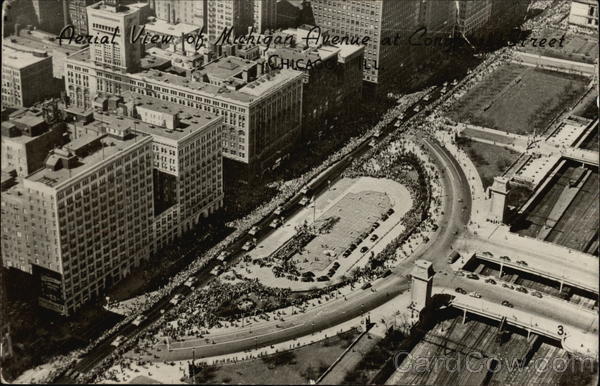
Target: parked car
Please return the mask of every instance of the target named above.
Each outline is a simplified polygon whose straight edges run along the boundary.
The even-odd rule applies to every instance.
[[[367,246],[363,246],[360,250],[361,253],[364,253],[368,251],[368,247]]]
[[[278,216],[283,212],[283,207],[281,206],[279,206],[275,209],[274,214]]]
[[[456,290],[456,292],[461,294],[465,294],[468,292],[463,289],[459,287],[457,287]]]
[[[487,278],[485,281],[485,283],[494,284],[496,284],[496,281],[495,280],[491,278]]]
[[[460,254],[456,251],[454,251],[450,253],[448,260],[448,264],[453,264],[457,261],[460,256]]]
[[[383,273],[382,277],[384,277],[384,278],[390,275],[393,272],[389,269],[388,269]]]
[[[478,275],[474,274],[475,273],[471,273],[467,275],[467,278],[475,280],[478,280],[479,279]]]
[[[321,276],[317,278],[317,281],[321,282],[323,281],[327,281],[329,280],[329,276],[323,275],[325,276]]]
[[[541,298],[543,297],[541,293],[539,291],[535,291],[531,293],[531,295],[536,297]]]
[[[381,218],[383,220],[381,221],[386,221],[389,217],[389,215],[385,214],[383,214]]]
[[[521,286],[520,286],[516,288],[517,291],[523,293],[528,293],[528,290],[525,288]]]
[[[378,235],[374,234],[370,237],[370,240],[374,242],[375,241],[378,239]]]
[[[302,277],[301,281],[304,282],[314,282],[314,278],[313,277],[305,276],[306,277]]]
[[[253,226],[249,231],[248,233],[251,235],[255,235],[260,231],[260,227],[258,226]]]
[[[513,308],[513,304],[508,301],[504,300],[501,304],[504,306],[511,308]]]
[[[514,289],[515,288],[511,285],[506,283],[503,283],[502,286],[504,288]]]
[[[475,298],[481,298],[481,295],[477,292],[472,292],[468,295]]]
[[[348,257],[351,253],[351,252],[349,249],[343,252],[343,257]]]
[[[255,244],[251,241],[246,241],[242,247],[242,249],[245,251],[249,251],[255,247]]]
[[[390,208],[387,212],[388,215],[391,215],[396,212],[394,210],[393,208]]]
[[[373,285],[370,283],[366,283],[360,288],[364,290],[369,288]]]
[[[511,261],[511,259],[507,256],[500,256],[499,259],[507,261]]]
[[[430,98],[429,94],[428,94],[424,96],[423,99],[423,100],[427,102],[428,100],[429,102]]]
[[[224,262],[225,261],[227,257],[227,253],[225,251],[221,252],[217,257],[217,260],[221,262]]]
[[[528,266],[527,262],[526,262],[522,260],[518,260],[520,261],[516,261],[516,265],[517,264],[524,266]]]
[[[299,202],[300,205],[305,206],[310,202],[309,198],[305,196],[305,197],[302,198]]]
[[[306,277],[313,277],[315,276],[313,272],[311,271],[307,271],[303,273],[302,272],[301,276]]]

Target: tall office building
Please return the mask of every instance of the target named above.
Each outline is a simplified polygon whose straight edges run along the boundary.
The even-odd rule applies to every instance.
[[[172,24],[183,23],[192,25],[196,27],[201,28],[206,25],[206,8],[207,4],[205,0],[149,0],[149,4],[150,8],[154,9],[156,17],[159,19],[167,21]]]
[[[253,26],[257,32],[262,33],[269,28],[271,30],[277,27],[277,0],[251,0],[253,9]]]
[[[457,11],[455,2],[434,0],[420,0],[419,19],[419,25],[427,28],[427,34],[433,36],[451,34],[453,32],[456,21]]]
[[[126,128],[135,132],[152,136],[154,199],[154,246],[157,250],[167,245],[197,224],[202,217],[207,217],[223,206],[222,161],[222,150],[221,135],[223,119],[207,112],[148,96],[130,93],[124,93],[122,102],[118,104],[117,113],[109,111],[94,114],[95,120],[102,123],[107,130],[122,129]]]
[[[53,78],[53,67],[52,58],[44,52],[35,53],[20,51],[3,45],[2,52],[2,103],[4,106],[17,107],[28,107],[51,96],[55,96],[59,90],[53,88],[53,83],[48,81]]]
[[[477,33],[483,29],[489,21],[490,19],[492,8],[492,0],[461,0],[456,2],[457,8],[456,27],[458,32],[464,35],[469,35]]]
[[[65,24],[65,13],[64,0],[31,0],[31,1],[37,22],[38,27],[46,32],[59,33]]]
[[[98,1],[96,0],[64,0],[68,2],[68,8],[67,8],[70,21],[74,28],[76,34],[88,34],[87,6],[88,6]]]
[[[12,184],[3,184],[1,199],[3,232],[1,253],[4,266],[31,274],[40,304],[66,316],[127,275],[152,253],[153,229],[152,140],[150,136],[116,129],[109,134],[90,133],[50,152],[45,161],[43,168]]]
[[[224,31],[232,29],[234,34],[243,34],[247,32],[248,27],[252,25],[253,9],[254,1],[242,0],[206,0],[208,36],[211,41],[219,38]]]
[[[406,0],[402,1],[390,0],[312,0],[312,7],[316,25],[329,30],[331,35],[344,36],[370,37],[369,42],[365,50],[364,80],[373,85],[384,86],[411,61],[410,46],[406,43],[409,37],[415,30],[418,24],[419,16],[419,0]],[[396,41],[400,44],[380,44],[385,40],[392,42]]]
[[[142,8],[147,5],[141,4],[122,5],[119,0],[105,0],[87,7],[88,17],[88,27],[89,33],[100,37],[106,36],[111,41],[114,37],[114,44],[107,44],[99,43],[90,45],[91,61],[107,70],[126,73],[139,70],[142,53],[142,45],[138,42],[132,42],[130,38],[131,27],[138,27],[141,23]]]

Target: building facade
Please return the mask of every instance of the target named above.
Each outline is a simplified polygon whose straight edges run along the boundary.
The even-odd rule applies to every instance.
[[[88,26],[87,11],[86,7],[98,1],[96,0],[64,0],[68,2],[68,13],[70,22],[73,26],[76,34],[88,34]]]
[[[456,23],[457,32],[463,35],[470,35],[483,30],[490,20],[492,8],[492,0],[461,0],[456,3],[458,8]]]
[[[419,16],[419,2],[411,0],[402,1],[388,0],[375,0],[371,1],[359,0],[315,0],[311,2],[316,25],[329,30],[332,35],[356,37],[369,37],[369,41],[365,49],[365,59],[363,69],[363,80],[374,85],[385,86],[393,76],[410,62],[410,48],[407,44],[408,38],[415,30],[418,24]],[[400,44],[381,44],[386,38],[391,42],[396,41]]]
[[[31,274],[38,291],[40,305],[67,316],[92,299],[102,294],[104,290],[131,273],[133,269],[150,256],[153,232],[152,141],[150,137],[123,132],[110,135],[87,135],[51,152],[46,160],[44,168],[23,179],[17,184],[2,192],[2,259],[5,267],[17,269]]]
[[[107,1],[99,2],[87,7],[88,17],[88,29],[90,34],[96,35],[101,40],[103,36],[114,44],[97,44],[91,45],[90,53],[91,59],[95,64],[111,71],[125,73],[139,70],[142,53],[142,45],[138,42],[132,42],[130,38],[130,32],[133,27],[138,27],[141,23],[141,16],[146,4],[121,5],[119,1],[113,0],[114,2]]]
[[[4,106],[13,107],[28,107],[47,98],[54,96],[59,90],[53,88],[53,83],[47,81],[53,78],[53,67],[52,58],[44,53],[34,53],[19,51],[3,45],[2,52],[2,102]]]
[[[256,31],[260,33],[264,33],[267,29],[271,30],[277,27],[278,23],[277,22],[278,13],[277,12],[277,0],[252,0],[253,25]]]
[[[206,25],[206,8],[207,4],[205,0],[149,0],[149,4],[150,8],[154,9],[157,18],[173,24],[182,23],[189,24],[199,28],[201,28]]]
[[[221,136],[223,118],[217,117],[212,114],[151,97],[137,94],[126,93],[117,110],[117,114],[109,112],[95,112],[95,127],[126,129],[152,137],[154,202],[154,248],[157,250],[166,246],[197,224],[201,218],[206,218],[223,206],[223,178]]]

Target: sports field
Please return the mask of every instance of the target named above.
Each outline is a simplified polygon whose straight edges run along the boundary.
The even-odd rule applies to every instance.
[[[538,34],[541,36],[553,37],[559,40],[564,34],[564,39],[561,47],[557,44],[553,47],[534,47],[530,44],[520,50],[530,53],[545,56],[580,62],[590,63],[594,63],[598,56],[598,46],[597,37],[583,35],[570,32],[561,31],[553,29],[547,29]]]
[[[583,93],[587,80],[583,77],[514,64],[506,64],[487,77],[458,101],[450,115],[453,120],[518,134],[526,135],[533,132],[542,133],[555,117],[571,106]]]

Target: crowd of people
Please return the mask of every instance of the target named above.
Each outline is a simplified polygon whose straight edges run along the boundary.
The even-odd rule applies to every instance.
[[[161,299],[169,295],[174,288],[182,284],[192,275],[206,267],[210,261],[229,246],[254,224],[294,196],[305,185],[316,176],[356,148],[375,132],[382,129],[394,121],[404,110],[422,97],[426,91],[402,97],[401,103],[390,109],[372,129],[361,136],[350,139],[347,144],[320,165],[296,179],[280,185],[280,191],[271,201],[263,204],[246,217],[226,224],[235,230],[209,251],[192,262],[187,268],[168,280],[159,290],[138,298],[128,305],[128,310],[131,314],[112,328],[104,332],[101,337],[85,348],[57,358],[57,368],[40,382],[50,382],[75,363],[76,359],[85,355],[125,325],[131,322],[137,315],[153,306]],[[211,285],[195,292],[181,307],[168,312],[137,337],[143,338],[146,346],[157,343],[157,333],[176,338],[201,333],[202,328],[217,326],[221,322],[214,311],[226,301],[250,293],[282,300],[274,303],[274,307],[285,307],[290,301],[289,290],[268,288],[255,281],[244,281],[235,284],[223,283],[215,280]],[[446,114],[457,100],[484,77],[512,59],[511,48],[503,48],[491,54],[453,90],[453,95],[429,106],[432,113],[427,119],[419,118],[412,122],[422,133],[431,134],[440,128]],[[407,230],[389,245],[382,253],[391,256],[398,245],[405,241],[409,235],[424,229],[422,220],[423,208],[412,208],[406,216],[408,223]],[[122,361],[122,355],[137,343],[138,339],[130,339],[83,377],[82,381],[91,381],[107,371],[115,361]],[[356,270],[352,277],[326,289],[316,290],[308,294],[296,297],[293,302],[300,305],[307,300],[331,291],[372,274],[367,267],[362,270]],[[388,174],[395,156],[387,152],[382,152],[377,158],[381,173],[370,170],[360,170],[359,163],[355,161],[353,168],[358,173],[372,173],[375,177],[384,173],[386,178],[402,178]],[[525,23],[525,28],[536,30],[545,28],[548,22],[554,21],[565,12],[560,8],[547,11]],[[420,192],[418,197],[426,197],[429,193],[421,191],[430,184],[423,185],[402,179],[400,183],[406,184],[411,192]],[[237,323],[235,314],[226,319],[231,323]],[[385,143],[402,139],[392,135]],[[180,250],[172,250],[173,256],[184,253]],[[178,322],[168,324],[169,320]],[[355,172],[348,172],[349,177]],[[376,155],[373,150],[371,156]]]

